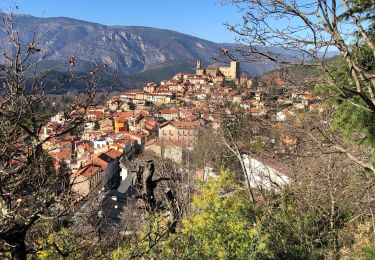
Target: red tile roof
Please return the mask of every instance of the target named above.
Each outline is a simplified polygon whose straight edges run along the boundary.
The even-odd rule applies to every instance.
[[[84,144],[80,144],[77,148],[77,150],[81,150],[86,151],[91,154],[92,153],[94,152],[94,149],[92,144],[88,143],[82,143]]]
[[[94,175],[99,171],[103,169],[99,166],[92,164],[88,164],[80,169],[76,172],[71,175],[72,177],[76,177],[82,175],[88,178],[93,176]]]
[[[120,123],[126,123],[127,119],[126,117],[115,117],[115,122]]]
[[[109,147],[110,147],[117,150],[122,149],[124,149],[124,145],[123,145],[119,143],[112,143],[114,144],[110,144]]]
[[[104,170],[108,167],[108,162],[102,159],[103,158],[96,157],[92,159],[88,164],[91,164],[95,165],[100,166],[101,169]]]
[[[178,114],[179,112],[179,110],[174,108],[168,108],[164,109],[160,110],[160,112],[158,113],[163,114]]]
[[[87,110],[87,115],[91,116],[100,117],[104,115],[105,114],[101,111],[93,110],[89,110],[88,112]]]
[[[138,112],[138,114],[144,117],[148,116],[151,114],[147,111],[142,110]]]
[[[115,140],[114,143],[121,144],[119,145],[123,144],[126,144],[132,141],[132,140],[134,140],[129,137],[123,137],[123,138]]]
[[[117,150],[116,150],[112,148],[111,149],[104,153],[107,156],[115,160],[116,159],[122,156],[122,153]]]
[[[127,118],[131,117],[135,115],[135,111],[127,111],[125,112],[118,112],[114,113],[114,117],[116,118],[120,117],[123,118]]]
[[[61,161],[62,160],[70,160],[72,156],[72,152],[68,150],[64,150],[59,152],[54,152],[50,153],[51,156],[57,160]]]
[[[184,121],[171,120],[169,123],[177,128],[188,129],[196,128],[200,126],[200,122],[198,121],[192,121],[182,120]]]
[[[128,132],[126,133],[130,138],[134,137],[139,138],[144,138],[145,136],[144,134],[136,132]]]

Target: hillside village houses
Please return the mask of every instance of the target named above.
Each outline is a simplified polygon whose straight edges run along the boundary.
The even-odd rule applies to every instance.
[[[162,124],[159,128],[159,139],[165,141],[178,141],[183,143],[187,147],[193,147],[197,138],[198,134],[198,130],[201,124],[198,120],[194,121],[182,120],[172,120]]]
[[[133,89],[111,97],[101,106],[89,108],[86,114],[86,120],[82,132],[76,135],[67,134],[58,138],[50,138],[42,147],[49,152],[55,163],[55,167],[59,168],[63,164],[72,170],[71,179],[72,186],[78,197],[84,197],[93,191],[103,188],[110,183],[113,178],[118,178],[120,174],[119,159],[130,160],[144,151],[151,151],[161,157],[170,159],[179,164],[183,163],[185,151],[194,149],[199,133],[205,129],[210,128],[217,131],[221,126],[222,117],[239,110],[246,111],[254,116],[270,116],[276,122],[282,123],[289,117],[293,117],[296,109],[301,106],[307,110],[315,109],[319,100],[308,92],[292,88],[292,93],[285,93],[278,98],[286,104],[277,111],[269,108],[267,98],[268,93],[261,89],[253,89],[252,82],[248,75],[240,74],[239,62],[232,61],[229,67],[217,66],[210,66],[203,68],[201,62],[197,61],[195,74],[178,73],[171,78],[160,82],[160,84],[148,83],[141,89]],[[65,118],[61,112],[54,116],[41,128],[40,137],[44,139],[60,131]],[[228,104],[232,105],[234,110],[228,109]],[[226,107],[225,111],[219,107]]]

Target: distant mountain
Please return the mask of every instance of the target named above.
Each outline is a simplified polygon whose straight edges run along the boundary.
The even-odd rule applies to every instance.
[[[48,60],[59,61],[68,59],[72,52],[83,67],[89,66],[92,62],[99,64],[106,64],[115,71],[125,74],[132,74],[148,70],[172,65],[184,61],[188,61],[192,62],[198,59],[211,63],[211,59],[218,52],[220,45],[216,43],[194,37],[173,31],[153,28],[132,26],[108,26],[67,18],[60,17],[56,18],[39,18],[27,15],[16,15],[14,19],[15,29],[19,32],[19,36],[26,45],[30,42],[34,33],[36,33],[42,49],[47,51],[47,56]],[[6,37],[3,31],[0,37]]]
[[[127,78],[129,82],[143,81],[153,75],[157,81],[161,75],[168,77],[179,70],[183,72],[192,72],[196,59],[201,59],[206,65],[215,63],[214,57],[219,57],[220,48],[224,46],[234,49],[236,45],[216,43],[170,30],[133,26],[108,26],[64,17],[50,18],[40,18],[27,15],[14,15],[14,25],[24,45],[29,44],[35,33],[39,42],[39,46],[47,53],[47,62],[42,66],[49,67],[68,60],[71,53],[76,57],[76,70],[84,71],[96,64],[107,64],[111,70]],[[242,65],[242,69],[248,72],[252,76],[256,76],[273,68],[269,63],[254,61]],[[7,36],[2,28],[0,31],[0,38],[4,41]],[[283,55],[285,59],[290,59],[289,54]]]

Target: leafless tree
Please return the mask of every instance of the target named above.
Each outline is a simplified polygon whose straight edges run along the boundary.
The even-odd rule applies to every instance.
[[[320,241],[311,241],[312,246],[315,242],[322,243],[327,243],[328,252],[324,252],[325,257],[330,257],[337,260],[341,256],[340,248],[346,246],[350,248],[353,234],[350,228],[364,221],[371,220],[374,206],[374,190],[367,188],[372,186],[374,181],[368,169],[364,169],[362,165],[347,159],[347,153],[342,153],[336,149],[330,140],[340,143],[346,147],[347,152],[358,158],[368,159],[374,151],[370,148],[366,149],[352,143],[339,135],[330,135],[329,141],[322,136],[327,134],[321,132],[322,120],[326,116],[310,113],[303,118],[300,126],[286,124],[280,131],[292,133],[299,137],[294,151],[285,151],[281,155],[284,163],[289,164],[294,173],[291,177],[293,181],[290,190],[295,196],[295,204],[300,212],[309,212],[310,210],[321,213],[319,218],[324,224],[315,227],[321,229],[321,234],[326,234],[326,237],[322,236]]]
[[[94,69],[86,76],[75,77],[74,69],[70,67],[70,76],[54,86],[48,86],[45,80],[52,70],[40,70],[39,65],[45,58],[45,52],[38,46],[38,39],[35,34],[30,43],[24,43],[13,26],[13,14],[2,14],[3,25],[7,34],[7,41],[2,43],[0,87],[0,225],[0,253],[3,258],[26,259],[29,253],[34,254],[36,249],[31,247],[30,239],[38,239],[38,228],[34,228],[46,221],[57,220],[68,213],[75,204],[69,186],[69,172],[63,167],[56,171],[54,164],[47,152],[43,150],[43,145],[53,138],[58,138],[67,134],[84,123],[87,109],[98,104],[96,96],[99,79],[98,75],[104,67],[98,67]],[[64,114],[64,123],[50,136],[41,138],[41,130],[45,122],[37,108],[48,100],[48,96],[76,80],[85,84],[85,90],[72,97],[73,103],[65,107]],[[68,56],[65,65],[71,66],[70,60]],[[63,254],[63,250],[56,249]]]
[[[260,59],[283,66],[300,65],[311,67],[319,67],[327,76],[325,83],[334,91],[340,94],[335,97],[358,108],[375,113],[375,100],[374,96],[375,80],[374,71],[365,67],[358,56],[356,49],[360,45],[368,47],[367,58],[374,60],[375,54],[375,48],[372,31],[368,29],[370,21],[363,19],[366,14],[375,12],[375,4],[372,0],[359,3],[350,0],[330,1],[317,0],[313,1],[283,0],[223,0],[222,3],[236,5],[242,15],[242,22],[235,25],[227,24],[228,28],[237,35],[239,45],[237,49],[244,60]],[[328,56],[330,51],[338,51],[343,58],[348,70],[348,82],[339,85],[340,79],[329,69]],[[374,167],[361,158],[356,157],[339,143],[333,143],[336,150],[347,155],[349,159],[374,172]],[[368,8],[359,13],[355,10],[361,5],[367,4]]]

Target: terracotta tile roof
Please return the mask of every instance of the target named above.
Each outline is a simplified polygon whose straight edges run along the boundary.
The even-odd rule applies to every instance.
[[[210,119],[210,115],[208,114],[203,114],[201,117],[205,120],[209,121],[208,120]]]
[[[72,152],[68,150],[64,150],[59,152],[54,152],[50,153],[51,156],[57,160],[61,161],[62,160],[70,160],[72,156]]]
[[[109,147],[116,149],[116,148],[119,149],[124,149],[124,145],[123,145],[119,143],[112,143],[114,144],[110,144]]]
[[[127,117],[121,117],[123,116],[119,117],[115,117],[115,122],[118,123],[126,123],[127,119]]]
[[[120,144],[124,144],[124,145],[132,141],[133,139],[129,137],[124,137],[120,139],[114,141],[114,143],[118,144],[122,145]]]
[[[86,140],[81,140],[76,142],[76,146],[77,148],[82,145],[87,144],[88,146],[92,146],[93,148],[94,143],[92,141]]]
[[[63,139],[67,141],[75,141],[79,139],[79,137],[77,136],[72,135],[68,135],[63,138]]]
[[[86,150],[93,147],[93,144],[91,143],[83,143],[77,146],[77,150],[78,149],[80,148]]]
[[[51,138],[47,141],[45,142],[48,143],[52,143],[56,144],[60,142],[59,141],[57,138],[53,137]]]
[[[263,111],[257,108],[251,108],[248,110],[252,113],[253,113],[257,114],[262,112]]]
[[[126,136],[122,133],[115,133],[111,132],[113,133],[109,134],[109,137],[114,140],[119,140],[125,137]]]
[[[94,149],[92,144],[88,143],[84,143],[80,145],[77,148],[77,150],[81,150],[86,151],[91,154],[92,153],[94,152]]]
[[[138,112],[138,114],[144,117],[148,116],[151,114],[147,111],[142,110]]]
[[[112,148],[111,149],[104,153],[107,156],[113,159],[114,160],[122,156],[122,153],[117,150],[116,150]]]
[[[177,128],[187,129],[196,128],[200,126],[200,122],[198,121],[186,121],[188,120],[181,121],[173,120],[169,123]]]
[[[240,103],[242,104],[247,104],[251,105],[252,104],[257,103],[257,100],[245,100]]]
[[[131,117],[135,115],[135,111],[127,111],[125,112],[118,112],[114,113],[114,117],[116,118],[120,117],[121,118],[127,118]]]
[[[91,177],[97,173],[97,172],[102,170],[103,169],[99,166],[92,164],[88,164],[77,171],[70,176],[75,177],[82,175],[88,178]]]
[[[139,122],[143,122],[150,125],[150,126],[154,126],[154,127],[160,124],[155,118],[150,117],[146,117],[144,118]]]
[[[102,170],[105,170],[108,166],[108,162],[104,160],[101,158],[99,158],[100,154],[99,156],[92,159],[88,164],[92,164],[95,165],[100,166]]]
[[[278,78],[274,78],[276,79],[274,80],[277,85],[284,85],[285,83],[280,77],[276,77]]]
[[[89,116],[91,116],[100,117],[104,115],[105,114],[101,111],[94,110],[90,110],[85,113]]]
[[[152,124],[148,122],[146,122],[145,127],[146,130],[151,131],[155,129],[155,124]]]
[[[179,113],[179,110],[174,108],[165,108],[167,109],[163,109],[158,112],[161,114],[175,114]]]
[[[293,111],[288,108],[284,108],[281,112],[282,112],[287,116],[294,116],[295,114]]]
[[[59,141],[61,142],[57,142],[57,145],[61,146],[59,147],[67,146],[71,146],[72,144],[72,142],[70,141]]]
[[[127,132],[127,134],[130,138],[133,137],[139,138],[143,138],[146,136],[144,134],[136,132]]]
[[[93,137],[105,136],[106,134],[105,132],[101,131],[88,131],[84,133],[87,134],[88,134]]]

